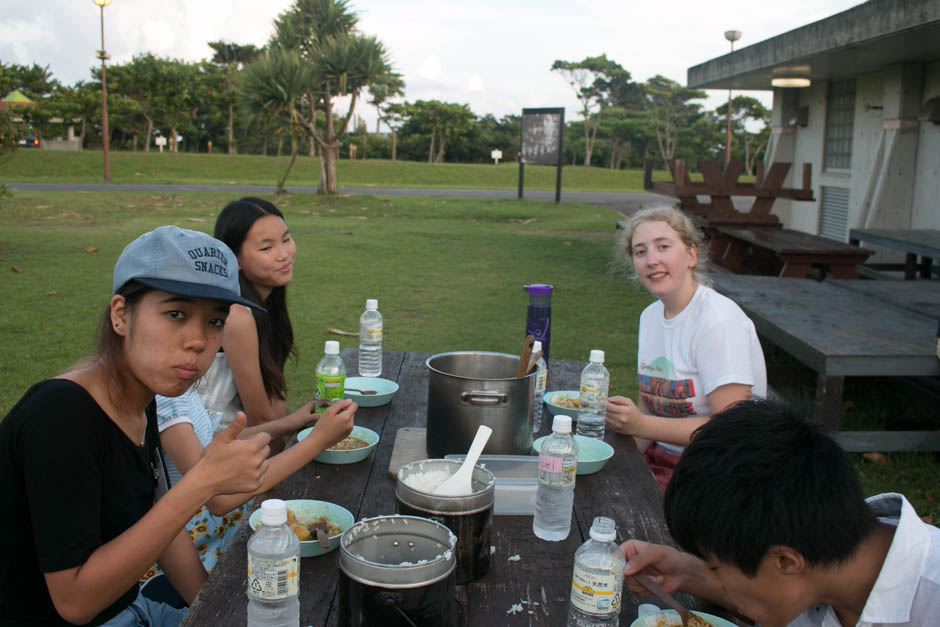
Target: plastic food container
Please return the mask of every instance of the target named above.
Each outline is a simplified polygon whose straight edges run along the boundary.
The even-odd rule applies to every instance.
[[[538,457],[525,455],[481,455],[476,465],[487,468],[495,477],[494,515],[534,515],[538,472]],[[444,458],[461,461],[466,457],[462,454],[451,454]]]

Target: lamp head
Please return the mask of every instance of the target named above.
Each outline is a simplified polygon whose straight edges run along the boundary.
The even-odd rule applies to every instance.
[[[790,88],[800,88],[809,87],[811,84],[811,79],[806,77],[786,76],[779,76],[777,77],[773,77],[771,83],[773,87]]]
[[[112,0],[93,0],[94,4],[102,8],[110,4]]]
[[[741,38],[742,32],[737,30],[729,30],[724,32],[724,36],[728,41],[733,43]]]

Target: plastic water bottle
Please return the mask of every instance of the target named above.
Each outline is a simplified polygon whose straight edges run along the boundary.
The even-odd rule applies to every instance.
[[[261,525],[248,541],[247,548],[248,595],[247,622],[248,627],[299,627],[300,609],[298,596],[299,583],[300,544],[298,538],[286,524],[287,518],[286,503],[278,498],[263,501],[261,508]]]
[[[622,595],[623,573],[626,561],[615,541],[616,537],[616,528],[613,519],[605,517],[596,517],[590,530],[590,539],[576,551],[572,580],[567,627],[618,626]]]
[[[538,359],[536,367],[535,390],[533,405],[532,428],[534,434],[541,430],[541,425],[543,410],[543,399],[547,383],[547,365],[543,356]],[[533,345],[532,352],[534,354],[542,350],[542,343],[536,339]]]
[[[378,312],[378,301],[374,299],[367,299],[365,311],[360,318],[359,372],[360,376],[367,377],[381,377],[382,369],[383,316]]]
[[[552,541],[564,540],[569,535],[571,522],[577,466],[578,447],[571,434],[571,420],[570,416],[555,415],[552,426],[553,434],[543,442],[539,456],[539,465],[535,512],[533,520],[533,531],[540,539]]]
[[[580,383],[580,406],[576,433],[582,436],[603,439],[605,432],[605,416],[610,377],[609,372],[604,365],[605,353],[601,350],[591,350],[589,363],[582,372]]]
[[[341,400],[344,395],[344,386],[346,375],[346,370],[343,360],[339,355],[340,347],[338,340],[325,341],[324,356],[318,363],[315,370],[316,380],[316,398],[331,401]],[[325,412],[325,408],[317,407],[315,411],[319,413]]]

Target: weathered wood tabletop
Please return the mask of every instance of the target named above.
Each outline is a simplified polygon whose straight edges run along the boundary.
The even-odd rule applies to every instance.
[[[493,516],[492,543],[495,547],[488,574],[476,582],[457,587],[458,625],[562,625],[566,620],[574,551],[586,540],[593,517],[607,514],[616,520],[619,541],[631,538],[673,544],[663,521],[661,491],[630,438],[608,432],[607,441],[615,448],[615,454],[600,473],[577,477],[572,532],[566,541],[542,542],[531,533],[532,516]],[[359,464],[331,465],[313,462],[292,475],[266,495],[256,498],[255,507],[265,498],[310,498],[334,502],[352,511],[357,519],[395,513],[394,481],[387,474],[396,431],[403,427],[426,427],[428,371],[425,362],[429,354],[384,351],[383,377],[398,381],[400,390],[388,406],[359,409],[355,422],[378,432],[382,438],[371,456]],[[217,625],[234,626],[246,624],[246,544],[250,534],[246,521],[240,527],[187,614],[183,625],[204,627]],[[337,625],[338,550],[325,555],[301,560],[301,625]],[[550,360],[548,389],[576,389],[583,362]],[[625,590],[620,624],[629,624],[636,617],[637,605],[651,600],[635,598]],[[356,351],[348,349],[342,353],[349,372],[355,372]],[[537,600],[539,605],[523,604],[524,612],[512,615],[506,614],[513,604]],[[685,595],[677,595],[693,607],[703,607],[701,602]],[[546,412],[541,435],[550,432],[550,418]],[[508,561],[517,554],[522,559]]]
[[[712,276],[717,290],[737,302],[754,323],[757,332],[817,372],[816,412],[819,418],[831,429],[838,431],[844,376],[940,376],[940,362],[936,355],[936,338],[937,320],[841,286],[829,281],[726,274],[718,273]],[[936,432],[927,439],[905,439],[903,446],[924,446],[937,441]]]
[[[898,307],[916,312],[934,319],[940,320],[940,281],[915,281],[895,279],[887,280],[845,280],[829,279],[828,282],[843,288],[855,291],[864,295]]]
[[[850,243],[857,244],[863,241],[872,244],[903,251],[906,255],[906,260],[904,265],[905,279],[909,280],[915,278],[919,269],[921,278],[930,278],[932,265],[934,260],[940,259],[940,230],[934,229],[851,229],[849,235]],[[917,261],[918,256],[922,259]]]
[[[743,227],[722,225],[715,228],[729,243],[717,262],[735,272],[741,269],[746,255],[756,249],[769,251],[783,264],[779,272],[779,277],[806,278],[813,266],[819,267],[824,274],[830,273],[835,278],[851,279],[858,278],[857,265],[864,262],[873,252],[866,249],[791,229],[759,226],[749,226]]]

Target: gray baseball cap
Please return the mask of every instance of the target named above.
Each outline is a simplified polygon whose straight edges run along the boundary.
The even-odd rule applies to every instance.
[[[262,311],[266,311],[263,307],[241,296],[240,291],[236,256],[226,244],[204,233],[172,226],[163,226],[142,235],[125,247],[114,266],[113,287],[114,292],[132,279],[156,289],[183,296],[208,299],[240,304]]]

